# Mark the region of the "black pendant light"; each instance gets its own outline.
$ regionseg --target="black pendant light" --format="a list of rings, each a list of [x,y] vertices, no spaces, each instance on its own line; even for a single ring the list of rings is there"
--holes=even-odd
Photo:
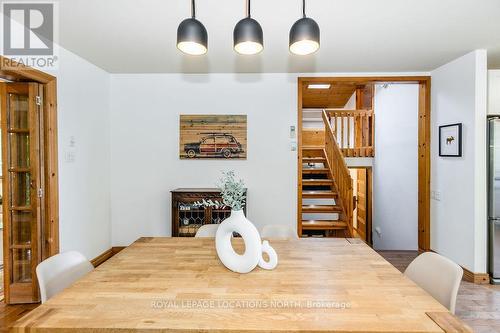
[[[259,53],[263,50],[263,32],[262,28],[259,23],[255,20],[251,18],[250,7],[250,0],[247,0],[247,17],[239,21],[236,25],[234,29],[233,35],[234,41],[234,49],[237,53],[247,55],[251,55]]]
[[[305,4],[305,0],[303,0],[303,17],[294,23],[290,31],[289,38],[289,48],[291,53],[298,55],[306,55],[311,54],[315,52],[319,49],[320,45],[320,30],[319,26],[313,19],[306,17]]]
[[[208,49],[208,34],[206,29],[202,23],[195,18],[195,0],[192,0],[192,10],[192,17],[187,19],[183,20],[180,24],[177,31],[177,48],[184,53],[191,55],[201,55],[207,53]]]

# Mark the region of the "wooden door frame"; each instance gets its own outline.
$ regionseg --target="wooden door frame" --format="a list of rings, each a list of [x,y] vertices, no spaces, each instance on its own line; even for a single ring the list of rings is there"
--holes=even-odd
[[[430,189],[431,167],[430,155],[431,143],[431,76],[368,76],[366,77],[298,77],[298,117],[297,121],[298,143],[298,158],[297,162],[298,166],[297,195],[297,229],[299,237],[302,235],[302,214],[301,210],[302,204],[302,167],[301,163],[302,157],[302,90],[305,83],[313,83],[346,82],[363,84],[374,83],[419,84],[418,127],[418,238],[419,250],[426,251],[430,250]]]
[[[361,169],[366,171],[366,204],[365,202],[366,210],[365,224],[367,229],[365,232],[366,239],[365,242],[371,246],[373,245],[372,232],[373,203],[373,166],[353,166],[347,168],[350,170],[359,170]],[[359,202],[356,202],[356,208],[357,208]]]
[[[0,56],[0,78],[15,82],[36,82],[43,86],[43,103],[44,119],[43,138],[45,143],[43,147],[43,154],[45,158],[44,171],[44,176],[45,183],[43,191],[44,191],[43,223],[41,239],[42,255],[42,260],[59,253],[59,202],[58,173],[58,152],[57,119],[57,82],[56,77],[38,70],[23,65],[3,56]],[[4,241],[4,254],[9,252],[5,247],[9,243]],[[6,294],[4,299],[8,299],[8,295]],[[8,292],[8,288],[6,288],[4,293]]]

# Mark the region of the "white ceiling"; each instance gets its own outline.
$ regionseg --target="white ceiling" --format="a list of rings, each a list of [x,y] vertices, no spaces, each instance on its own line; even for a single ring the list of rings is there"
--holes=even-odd
[[[288,50],[288,33],[292,23],[300,17],[302,0],[252,0],[252,16],[260,22],[264,31],[265,49],[259,56],[237,56],[232,48],[232,35],[234,24],[244,16],[245,0],[197,0],[197,15],[209,31],[209,51],[207,55],[198,57],[183,56],[176,48],[176,30],[180,21],[190,15],[190,0],[60,0],[60,44],[70,50],[109,72],[124,73],[257,72],[322,72],[429,71],[474,49],[485,48],[489,50],[489,68],[500,68],[500,0],[307,0],[307,14],[316,20],[321,28],[321,48],[317,54],[305,57],[291,56]]]

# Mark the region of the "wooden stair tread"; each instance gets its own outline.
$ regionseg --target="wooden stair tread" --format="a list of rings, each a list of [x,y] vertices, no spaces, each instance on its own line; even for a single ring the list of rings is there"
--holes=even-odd
[[[303,179],[302,181],[302,185],[305,186],[333,186],[334,184],[333,180],[329,179]]]
[[[302,213],[338,213],[342,212],[342,207],[337,205],[303,205],[302,208]]]
[[[327,168],[304,168],[302,171],[303,174],[309,174],[324,173],[328,173],[329,171],[329,169]]]
[[[329,183],[329,184],[333,183],[333,180],[331,179],[302,179],[303,183],[317,184],[320,183]]]
[[[302,152],[305,153],[310,152],[319,153],[323,153],[324,149],[323,147],[315,146],[304,146],[306,147],[302,147]]]
[[[302,160],[303,163],[322,163],[326,162],[326,159],[323,157],[303,157]]]
[[[347,229],[347,223],[343,221],[339,220],[302,220],[302,229],[309,230],[316,230],[321,229],[319,230],[334,229]]]
[[[302,197],[305,198],[334,198],[338,197],[338,193],[330,191],[303,191],[302,193]]]

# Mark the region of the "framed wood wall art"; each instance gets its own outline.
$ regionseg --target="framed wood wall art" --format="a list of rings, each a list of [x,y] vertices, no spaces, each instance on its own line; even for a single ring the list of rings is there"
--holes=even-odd
[[[448,157],[462,157],[462,123],[458,123],[454,124],[439,126],[439,156]]]
[[[247,155],[247,115],[180,115],[180,128],[179,155],[181,159],[246,159]]]

